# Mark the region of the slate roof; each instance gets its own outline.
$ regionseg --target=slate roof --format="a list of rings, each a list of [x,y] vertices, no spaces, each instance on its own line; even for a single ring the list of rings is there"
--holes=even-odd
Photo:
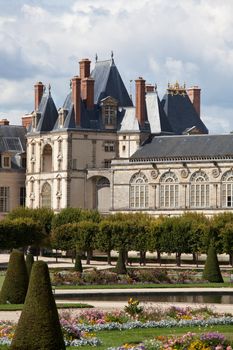
[[[39,132],[51,131],[53,129],[58,117],[58,112],[50,93],[47,95],[43,95],[39,106],[38,111],[41,114],[40,119],[37,125],[36,131]]]
[[[11,155],[11,169],[21,169],[21,154],[26,152],[26,129],[22,126],[5,125],[1,125],[0,128],[0,153],[10,153]],[[1,162],[0,164],[0,169],[1,167]]]
[[[198,115],[189,98],[187,94],[183,95],[180,94],[174,95],[166,93],[163,98],[161,102],[163,108],[166,114],[173,131],[176,134],[183,134],[184,130],[196,126],[202,133],[207,134],[208,130]]]
[[[208,157],[206,158],[213,157],[233,157],[233,134],[226,134],[224,135],[198,135],[176,136],[155,136],[152,141],[146,144],[140,148],[131,156],[131,160],[141,160],[161,158],[170,158]]]
[[[97,104],[104,98],[110,96],[114,98],[119,101],[119,106],[123,107],[132,106],[133,104],[131,99],[127,91],[117,68],[115,64],[113,59],[109,60],[103,61],[97,61],[94,69],[91,73],[91,77],[95,80],[94,87],[94,103]]]
[[[147,119],[149,123],[150,127],[150,133],[155,134],[172,133],[173,131],[166,115],[161,105],[161,103],[158,96],[156,92],[147,92],[146,95],[146,103]]]

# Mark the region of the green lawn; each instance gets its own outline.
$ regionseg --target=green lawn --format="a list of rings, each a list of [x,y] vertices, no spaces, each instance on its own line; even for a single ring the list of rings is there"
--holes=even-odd
[[[81,303],[58,303],[56,304],[58,309],[63,309],[80,308],[93,308],[93,306],[89,304]],[[18,311],[23,309],[23,304],[0,304],[0,311]]]
[[[146,339],[149,339],[159,335],[179,335],[183,334],[187,332],[194,332],[198,333],[207,331],[208,332],[217,331],[221,333],[224,333],[227,338],[231,341],[233,341],[233,325],[229,326],[215,326],[203,329],[199,327],[175,328],[146,329],[141,329],[121,331],[104,331],[96,333],[97,337],[102,340],[102,345],[97,347],[98,350],[105,350],[110,347],[114,347],[119,346],[125,343],[131,343],[140,342]],[[67,347],[67,349],[72,350],[76,349],[85,350],[93,350],[93,347],[89,346],[83,346],[81,347]],[[0,346],[0,350],[5,350],[9,348],[5,346]]]

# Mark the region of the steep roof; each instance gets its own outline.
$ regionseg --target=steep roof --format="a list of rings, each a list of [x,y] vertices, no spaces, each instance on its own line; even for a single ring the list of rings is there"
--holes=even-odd
[[[143,159],[169,158],[170,159],[174,158],[191,157],[233,157],[233,134],[226,134],[224,135],[198,135],[176,136],[155,136],[150,143],[146,144],[136,151],[131,157],[132,160]]]
[[[175,134],[182,134],[187,128],[191,128],[194,126],[202,132],[202,133],[207,134],[208,130],[198,115],[194,107],[186,93],[182,94],[174,94],[166,93],[163,98],[161,102],[164,110],[167,116],[169,122]]]
[[[97,104],[104,98],[110,96],[114,98],[119,101],[119,106],[124,107],[133,105],[132,100],[131,100],[123,82],[118,70],[115,64],[113,59],[109,60],[103,61],[97,61],[94,69],[91,74],[91,77],[95,80],[94,91],[94,103]]]
[[[147,92],[146,95],[146,103],[147,119],[150,125],[150,131],[152,134],[171,133],[172,133],[172,129],[167,117],[161,105],[161,103],[158,96],[156,92]]]
[[[51,131],[53,128],[57,120],[58,116],[57,108],[56,107],[50,93],[47,95],[43,96],[39,105],[38,112],[41,115],[37,125],[36,130],[38,132],[42,132]]]

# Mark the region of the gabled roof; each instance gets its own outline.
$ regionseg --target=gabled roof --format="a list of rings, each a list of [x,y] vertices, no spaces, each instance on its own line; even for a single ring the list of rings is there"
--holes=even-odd
[[[202,133],[207,134],[208,130],[198,115],[196,111],[187,94],[172,94],[166,93],[162,99],[161,103],[166,114],[169,122],[175,134],[181,134],[188,128],[197,127]]]
[[[38,132],[51,131],[53,128],[57,120],[58,116],[58,114],[57,109],[51,96],[49,92],[49,94],[43,96],[39,105],[38,113],[41,115],[38,123],[36,128],[36,132]]]
[[[194,157],[233,157],[233,134],[226,134],[224,135],[199,135],[177,136],[155,136],[150,143],[147,143],[134,153],[131,157],[132,160],[141,159],[171,158]]]
[[[172,133],[172,129],[167,117],[161,105],[161,103],[158,96],[156,92],[147,92],[146,95],[146,103],[147,119],[150,125],[150,131],[152,134],[171,133]]]
[[[97,61],[94,69],[91,74],[91,77],[95,80],[94,89],[94,103],[97,104],[105,97],[110,96],[118,100],[119,106],[124,107],[133,105],[132,100],[131,100],[123,82],[116,66],[113,59],[109,60],[103,61]]]

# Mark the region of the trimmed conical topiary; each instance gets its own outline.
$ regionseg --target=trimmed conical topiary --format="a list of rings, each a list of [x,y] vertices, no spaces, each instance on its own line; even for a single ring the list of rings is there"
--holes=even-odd
[[[0,303],[5,304],[5,303],[18,304],[22,304],[24,303],[28,287],[28,275],[24,258],[24,255],[21,251],[13,250],[10,257],[6,274],[1,291],[0,296]]]
[[[75,262],[74,270],[78,272],[82,273],[83,271],[82,265],[81,258],[80,254],[77,253],[76,255]]]
[[[216,250],[213,244],[214,243],[211,243],[208,250],[207,257],[203,273],[203,279],[210,281],[209,282],[221,283],[224,281],[223,280],[219,266]]]
[[[33,264],[28,290],[24,306],[10,347],[11,350],[65,350],[65,346],[62,333],[57,310],[54,298],[52,291],[48,268],[46,263],[42,261],[38,261]]]
[[[26,267],[27,269],[29,279],[30,277],[31,271],[33,263],[34,263],[34,259],[33,254],[30,253],[26,255]]]

